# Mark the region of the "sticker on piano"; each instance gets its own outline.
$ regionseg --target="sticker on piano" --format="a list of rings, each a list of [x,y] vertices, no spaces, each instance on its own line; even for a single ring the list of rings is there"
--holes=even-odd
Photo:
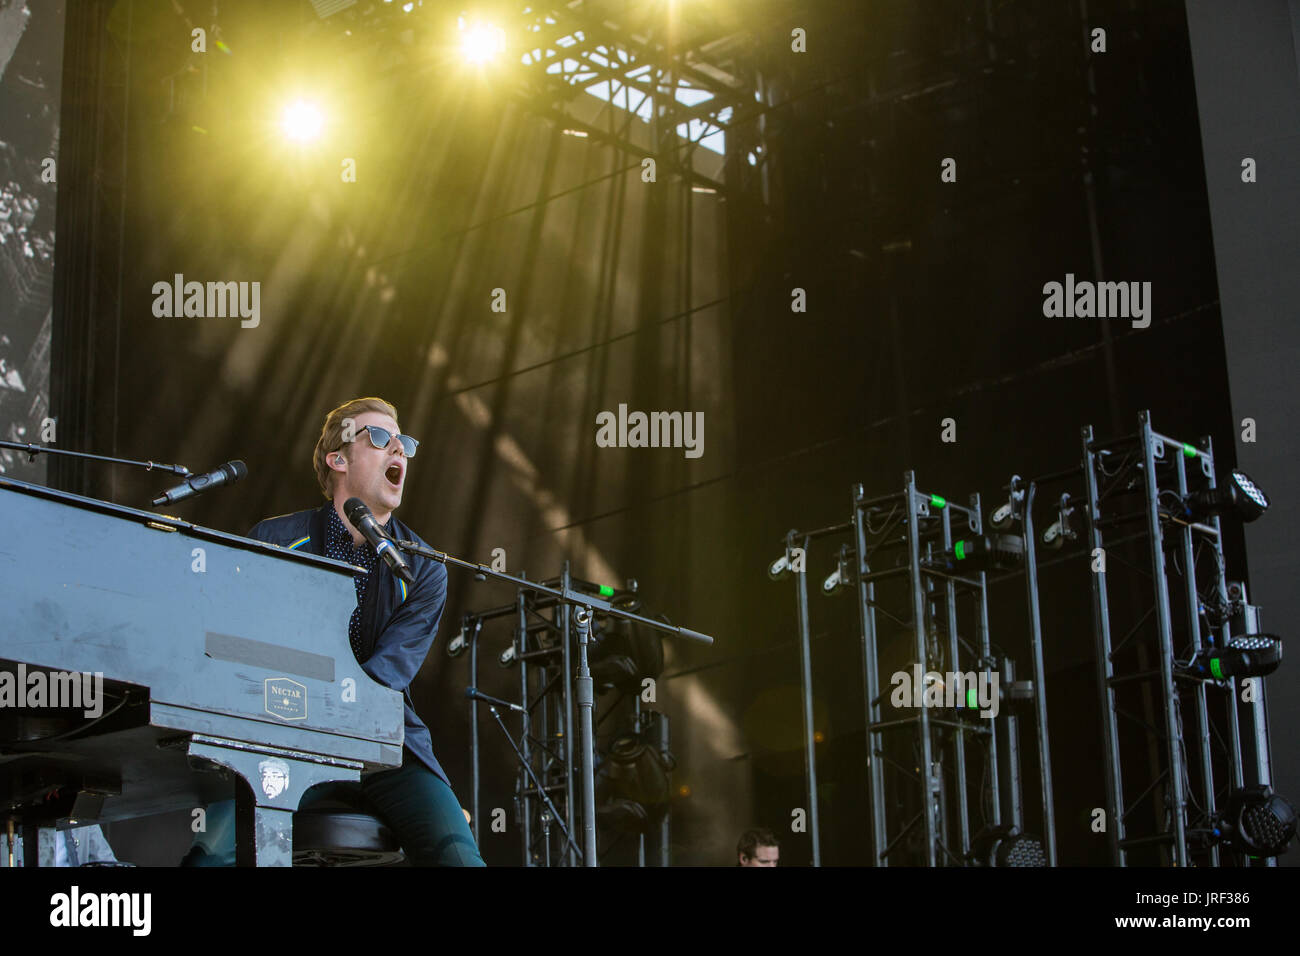
[[[289,784],[289,767],[285,762],[272,758],[259,762],[259,768],[261,787],[265,795],[270,799],[276,798],[286,790]]]
[[[285,720],[299,720],[307,718],[307,688],[298,682],[283,677],[264,679],[264,691],[265,709],[269,714]]]

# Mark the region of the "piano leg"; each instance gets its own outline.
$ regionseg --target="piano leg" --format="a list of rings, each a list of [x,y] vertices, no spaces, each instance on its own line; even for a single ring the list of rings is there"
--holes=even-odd
[[[338,781],[357,782],[363,763],[335,758],[323,758],[307,753],[194,734],[190,740],[188,754],[228,768],[236,773],[247,783],[247,787],[236,787],[236,866],[292,866],[292,816],[306,791],[318,784]]]
[[[293,811],[274,809],[258,806],[248,788],[238,787],[236,797],[236,866],[292,866]]]

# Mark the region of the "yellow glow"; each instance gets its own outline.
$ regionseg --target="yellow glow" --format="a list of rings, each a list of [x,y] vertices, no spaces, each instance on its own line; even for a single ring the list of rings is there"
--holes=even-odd
[[[460,27],[462,35],[461,40],[461,47],[464,57],[471,63],[485,63],[502,53],[505,48],[505,34],[501,28],[486,23],[466,23],[462,21]]]
[[[323,125],[323,118],[321,112],[314,104],[300,100],[292,103],[285,109],[282,122],[283,131],[291,139],[302,142],[318,139]]]

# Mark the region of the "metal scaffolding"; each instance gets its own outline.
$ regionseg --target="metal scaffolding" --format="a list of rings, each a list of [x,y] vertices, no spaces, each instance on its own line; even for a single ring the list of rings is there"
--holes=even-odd
[[[794,576],[799,636],[809,816],[814,865],[820,865],[820,828],[812,719],[811,630],[806,573],[808,549],[816,540],[843,536],[836,568],[821,585],[824,595],[853,587],[858,604],[874,864],[965,865],[976,862],[975,845],[981,835],[1005,826],[1004,833],[1017,836],[1023,825],[1017,716],[1011,706],[1032,697],[1038,709],[1036,722],[1047,827],[1053,829],[1040,631],[1034,626],[1034,682],[1016,681],[1012,660],[995,655],[989,636],[986,571],[1018,565],[1025,550],[1014,536],[985,537],[978,494],[965,507],[919,489],[909,470],[901,492],[868,499],[861,484],[852,489],[851,520],[830,527],[787,533],[785,555],[768,568],[770,577]],[[1036,622],[1037,582],[1031,573],[1027,584]],[[894,673],[882,690],[881,666]],[[1049,838],[1050,857],[1054,863],[1054,842]]]
[[[1215,489],[1214,454],[1208,436],[1192,445],[1158,433],[1144,410],[1136,433],[1107,443],[1097,440],[1090,425],[1082,433],[1097,665],[1103,718],[1107,811],[1106,834],[1113,863],[1140,862],[1182,866],[1220,863],[1215,823],[1226,790],[1243,786],[1242,728],[1239,712],[1237,679],[1210,680],[1193,673],[1188,665],[1205,646],[1227,647],[1234,618],[1243,614],[1242,602],[1229,596],[1219,516],[1188,520],[1182,507],[1191,494]],[[1118,621],[1111,595],[1120,586],[1147,593],[1146,610],[1133,621]],[[1252,708],[1252,736],[1262,734],[1262,745],[1251,744],[1257,777],[1267,778],[1267,731],[1261,703]],[[1139,730],[1136,741],[1121,733],[1122,722]]]
[[[1057,865],[1055,810],[1048,725],[1043,634],[1038,572],[1037,539],[1033,511],[1038,488],[1037,483],[1013,476],[1006,489],[1009,495],[1008,504],[994,512],[991,523],[998,528],[1018,527],[1024,552],[1023,571],[1033,677],[1031,686],[1039,771],[1043,848],[1048,867]],[[1017,786],[1011,793],[1011,804],[1008,815],[1010,824],[1022,831],[1025,826],[1020,792]],[[1018,763],[1017,716],[1008,715],[1008,759]],[[1007,686],[1015,680],[1012,662],[1006,660],[1004,667]],[[1007,577],[1022,572],[1010,572]],[[1013,777],[1019,778],[1017,769]]]
[[[577,629],[571,607],[549,596],[519,587],[514,603],[463,615],[460,634],[449,644],[448,653],[455,657],[468,650],[468,687],[477,690],[480,678],[480,641],[485,623],[499,619],[512,621],[511,643],[497,658],[498,665],[518,670],[518,702],[497,701],[519,711],[521,726],[518,742],[510,741],[520,763],[513,791],[514,820],[520,837],[521,863],[525,866],[581,866],[582,799],[578,789],[576,654]],[[599,853],[607,855],[629,831],[613,826],[620,813],[641,813],[605,788],[621,759],[639,756],[670,772],[672,765],[667,715],[643,707],[639,695],[618,696],[595,721],[598,738],[602,724],[616,724],[613,744],[597,751],[595,763],[599,794],[607,796],[596,808],[596,826],[610,837]],[[638,865],[669,866],[671,818],[665,806],[653,807],[643,816],[646,824],[636,835]],[[481,840],[482,812],[480,706],[471,699],[469,712],[471,753],[471,820],[476,841]],[[635,602],[635,582],[624,592],[573,577],[566,561],[560,577],[540,582],[540,586],[583,591],[615,601]]]
[[[867,500],[860,484],[853,489],[853,516],[868,739],[868,770],[872,799],[874,863],[887,866],[905,850],[907,837],[919,827],[921,861],[929,866],[964,862],[971,848],[972,818],[967,779],[967,744],[985,745],[987,774],[993,793],[1000,793],[997,739],[990,726],[964,718],[965,699],[934,714],[929,706],[916,707],[913,715],[889,718],[884,711],[878,670],[881,647],[878,614],[909,625],[913,664],[921,673],[989,673],[991,669],[985,574],[970,576],[940,570],[936,552],[952,552],[955,513],[965,526],[959,533],[983,534],[978,495],[974,495],[968,509],[918,489],[913,471],[907,471],[902,493]],[[906,582],[911,616],[887,614],[878,589],[892,578]],[[913,766],[889,753],[888,738],[894,735],[911,739]],[[974,600],[959,627],[959,593]],[[994,800],[992,823],[1000,821],[1000,800]],[[891,781],[898,787],[892,800],[888,799]],[[974,635],[976,651],[964,636]],[[885,559],[892,553],[895,557],[892,568]],[[906,562],[897,559],[905,548]]]

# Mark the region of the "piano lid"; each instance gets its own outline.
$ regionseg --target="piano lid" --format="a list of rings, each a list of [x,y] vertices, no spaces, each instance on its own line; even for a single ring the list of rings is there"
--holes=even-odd
[[[333,559],[298,551],[194,524],[178,518],[97,499],[78,495],[0,476],[0,491],[11,491],[61,503],[99,513],[117,516],[155,527],[163,526],[170,530],[184,531],[193,536],[234,547],[270,553],[352,575],[365,569]]]
[[[376,753],[375,744],[400,747],[404,735],[402,694],[373,681],[358,664],[347,639],[347,622],[356,604],[352,565],[197,526],[178,519],[0,478],[0,606],[0,660],[87,674],[148,689],[155,724],[181,729],[210,730],[218,714],[264,726],[239,730],[242,739],[286,746],[288,728],[345,736],[337,746],[303,747],[325,753]]]

